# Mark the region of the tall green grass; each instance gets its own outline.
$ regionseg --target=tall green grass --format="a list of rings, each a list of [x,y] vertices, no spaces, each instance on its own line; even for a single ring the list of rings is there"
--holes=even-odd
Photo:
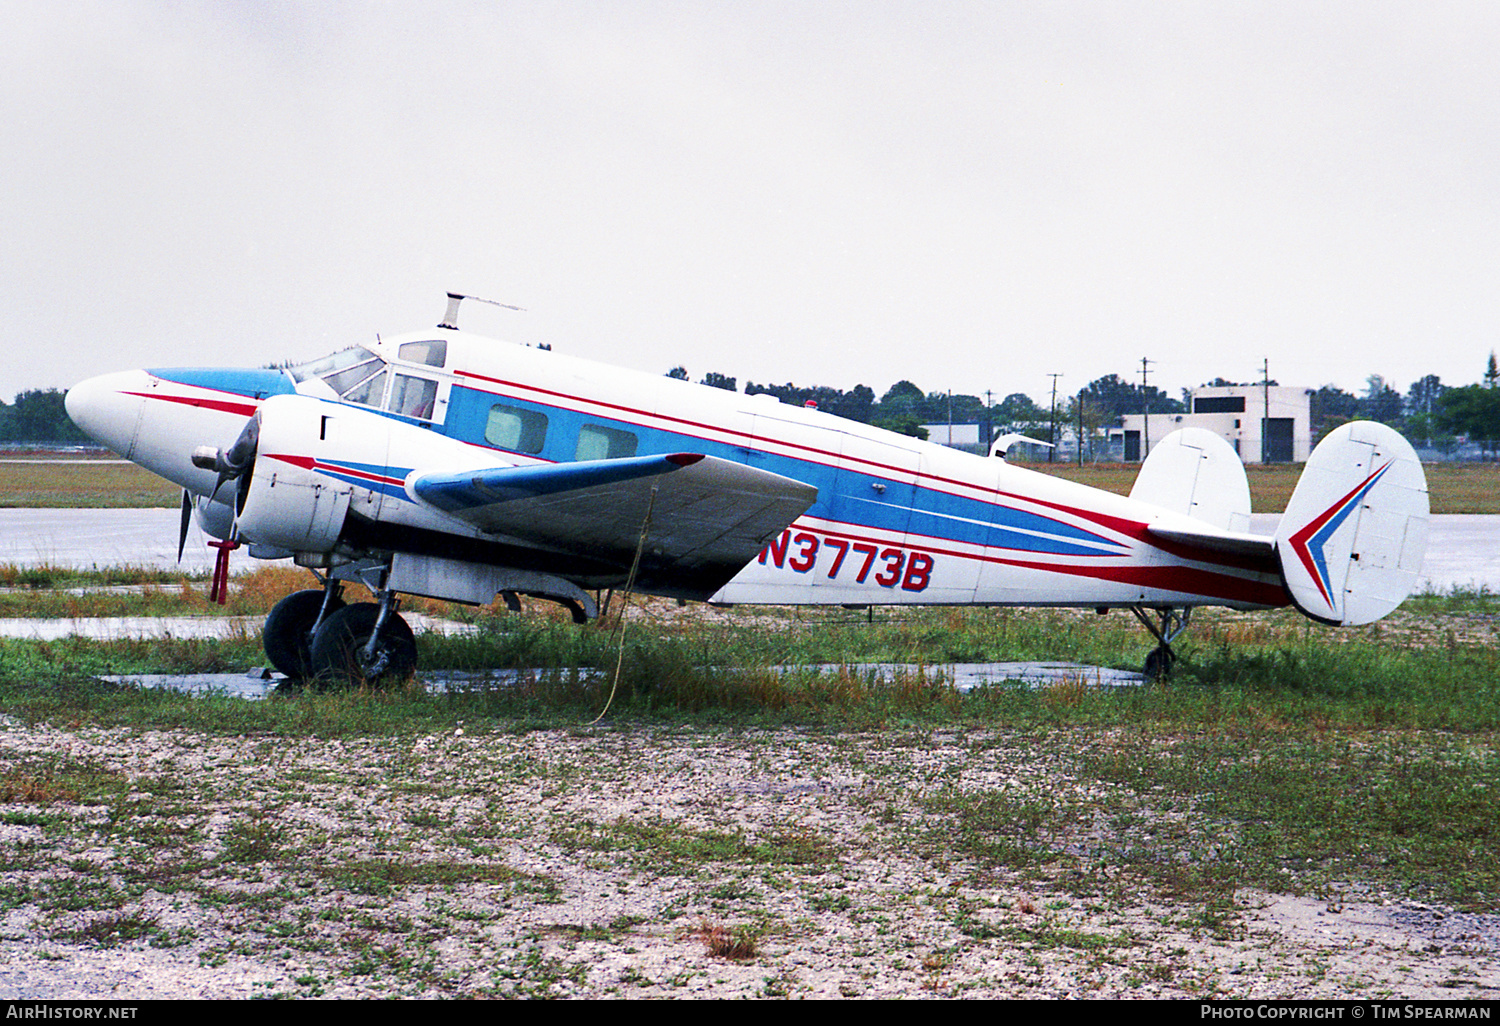
[[[698,718],[864,725],[948,721],[1020,727],[1158,724],[1172,728],[1233,725],[1282,730],[1415,728],[1484,731],[1500,726],[1500,672],[1495,649],[1486,645],[1403,648],[1375,639],[1338,640],[1338,632],[1286,623],[1257,630],[1255,643],[1230,642],[1210,624],[1178,645],[1182,657],[1169,684],[1119,688],[1090,687],[1080,681],[1045,687],[998,684],[961,696],[945,671],[949,663],[1054,660],[1134,667],[1150,644],[1131,620],[1060,613],[977,610],[927,610],[878,615],[758,613],[722,624],[634,622],[625,627],[619,681],[613,679],[621,642],[607,623],[578,627],[544,616],[488,617],[474,635],[423,635],[418,678],[451,670],[529,669],[519,683],[475,681],[431,696],[418,686],[377,697],[394,708],[404,702],[424,725],[437,717],[565,723],[591,720],[608,702],[612,718]],[[109,673],[238,672],[266,664],[257,635],[226,639],[0,641],[0,711],[31,708],[35,694]],[[83,689],[96,716],[111,705],[104,691]],[[901,664],[905,669],[883,674],[860,668],[869,663]],[[199,700],[163,696],[162,703],[191,706]],[[306,704],[328,701],[310,694],[285,699]]]

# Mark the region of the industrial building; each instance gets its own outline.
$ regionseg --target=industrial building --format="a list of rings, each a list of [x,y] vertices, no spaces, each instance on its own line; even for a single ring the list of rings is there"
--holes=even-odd
[[[1201,427],[1226,439],[1246,464],[1306,462],[1311,450],[1310,400],[1315,390],[1293,386],[1236,385],[1202,387],[1191,392],[1190,414],[1137,414],[1124,416],[1120,427],[1110,429],[1111,448],[1127,462],[1139,461],[1149,452],[1150,446],[1181,427]]]

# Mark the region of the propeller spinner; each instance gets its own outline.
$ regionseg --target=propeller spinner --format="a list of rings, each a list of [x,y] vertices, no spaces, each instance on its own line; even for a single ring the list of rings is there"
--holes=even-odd
[[[195,447],[190,460],[196,468],[216,471],[218,476],[213,489],[208,498],[213,501],[224,484],[231,480],[238,481],[252,471],[257,452],[261,418],[258,411],[249,420],[231,447],[227,451],[206,446]],[[236,505],[237,509],[243,505],[243,499],[246,489],[240,486]]]

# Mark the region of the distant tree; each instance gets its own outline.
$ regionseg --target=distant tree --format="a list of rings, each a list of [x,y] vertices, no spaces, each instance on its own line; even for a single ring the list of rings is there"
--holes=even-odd
[[[1080,395],[1072,398],[1069,402],[1066,412],[1066,421],[1080,432],[1078,457],[1079,463],[1095,458],[1099,433],[1109,419],[1101,408]]]
[[[1316,390],[1310,398],[1310,427],[1315,439],[1320,440],[1337,427],[1355,418],[1358,410],[1359,399],[1329,383]]]
[[[1112,421],[1122,416],[1142,413],[1149,402],[1149,413],[1156,414],[1186,412],[1183,403],[1169,396],[1153,385],[1144,389],[1122,379],[1118,375],[1112,374],[1092,381],[1081,393],[1085,401],[1093,403],[1104,411]]]
[[[4,433],[0,440],[18,442],[83,442],[89,440],[67,415],[64,404],[64,393],[56,389],[26,391],[17,395],[3,422]]]
[[[1028,425],[1047,422],[1049,416],[1048,411],[1038,407],[1030,397],[1021,393],[1013,393],[1006,396],[993,410],[994,417],[1001,424],[1012,426]]]
[[[1365,394],[1358,402],[1356,409],[1359,417],[1393,425],[1399,423],[1402,412],[1402,396],[1389,386],[1380,374],[1368,375]]]
[[[859,422],[868,423],[874,411],[876,398],[872,388],[860,383],[847,392],[839,393],[837,399],[822,407],[829,412]]]
[[[1496,353],[1492,350],[1489,356],[1486,371],[1484,375],[1484,386],[1488,389],[1495,389],[1500,383],[1500,365],[1497,365]]]
[[[1436,408],[1437,401],[1448,388],[1441,383],[1438,375],[1430,374],[1410,386],[1405,401],[1405,409],[1408,415],[1417,414],[1432,414]]]
[[[665,375],[670,378],[686,381],[690,379],[687,370],[682,366],[676,366]]]
[[[872,422],[872,426],[924,440],[929,439],[929,433],[921,424],[915,415],[909,414],[897,414],[888,416],[878,416]]]
[[[774,395],[783,402],[792,405],[805,406],[810,402],[822,411],[864,423],[869,423],[876,407],[874,391],[866,385],[858,385],[847,392],[825,386],[804,387],[789,383],[782,385],[772,385],[747,382],[744,390],[746,395],[767,394]]]
[[[712,387],[733,391],[737,390],[737,378],[710,371],[699,383]]]
[[[880,405],[889,411],[902,406],[913,407],[925,401],[927,395],[924,391],[909,380],[901,380],[890,387],[880,399]]]
[[[1448,389],[1438,402],[1434,417],[1437,427],[1441,430],[1467,436],[1470,441],[1479,443],[1485,453],[1493,453],[1500,444],[1500,390],[1476,384]]]

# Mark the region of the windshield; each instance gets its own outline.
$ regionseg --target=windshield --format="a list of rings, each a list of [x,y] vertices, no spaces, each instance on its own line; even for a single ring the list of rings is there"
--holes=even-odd
[[[362,347],[354,347],[317,360],[286,368],[298,384],[315,377],[327,384],[334,392],[347,401],[368,405],[380,405],[384,391],[386,363],[379,356]]]

